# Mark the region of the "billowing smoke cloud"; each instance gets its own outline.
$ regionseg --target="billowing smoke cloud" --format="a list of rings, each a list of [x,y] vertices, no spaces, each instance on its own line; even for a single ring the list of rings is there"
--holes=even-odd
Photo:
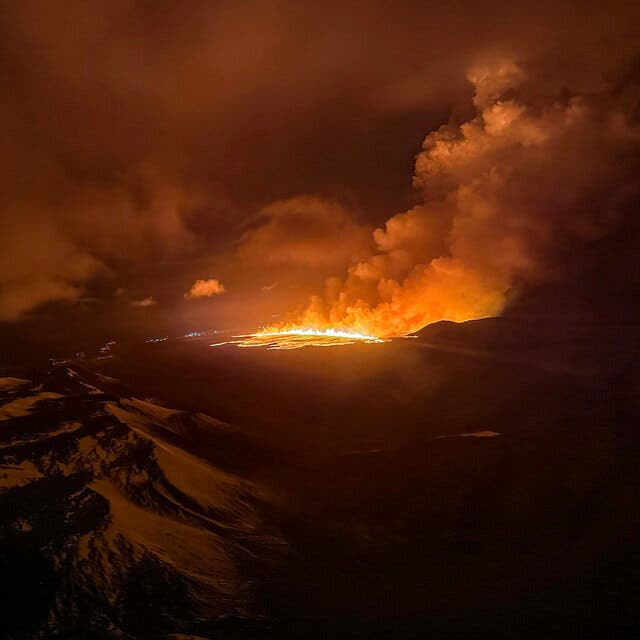
[[[195,282],[187,293],[184,294],[185,299],[190,299],[208,297],[219,295],[226,292],[226,289],[223,284],[216,279],[212,279],[204,280],[200,279]]]
[[[316,196],[300,196],[272,203],[258,212],[252,221],[252,228],[241,237],[237,253],[241,259],[255,262],[261,265],[281,265],[310,268],[343,267],[355,259],[366,256],[370,250],[370,235],[367,227],[358,224],[353,213],[340,203]]]
[[[629,158],[639,150],[640,130],[626,113],[625,100],[607,90],[598,95],[563,95],[553,98],[533,94],[524,69],[513,62],[492,62],[473,67],[467,76],[474,87],[475,117],[460,125],[445,125],[427,136],[416,161],[414,183],[424,196],[422,204],[393,217],[373,233],[377,253],[349,268],[346,278],[327,279],[323,294],[315,296],[296,324],[339,327],[382,336],[407,333],[442,319],[461,321],[499,314],[522,287],[563,277],[578,267],[576,255],[584,246],[599,240],[618,224],[627,203],[637,195],[637,182]]]

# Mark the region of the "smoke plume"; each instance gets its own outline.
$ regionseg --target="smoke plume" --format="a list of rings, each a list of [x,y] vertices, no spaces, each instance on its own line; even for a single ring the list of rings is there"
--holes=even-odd
[[[377,252],[348,269],[346,277],[327,279],[322,295],[316,295],[294,324],[315,326],[328,326],[381,336],[404,334],[440,320],[462,321],[500,314],[523,287],[562,278],[579,267],[577,255],[612,231],[619,222],[626,204],[637,194],[636,180],[629,162],[630,154],[637,154],[640,130],[627,113],[629,101],[623,91],[607,89],[596,95],[572,95],[566,90],[553,97],[537,95],[523,68],[512,62],[491,62],[473,67],[467,75],[475,90],[473,101],[476,116],[460,125],[445,125],[427,136],[415,164],[414,184],[421,194],[423,203],[391,218],[372,233]]]

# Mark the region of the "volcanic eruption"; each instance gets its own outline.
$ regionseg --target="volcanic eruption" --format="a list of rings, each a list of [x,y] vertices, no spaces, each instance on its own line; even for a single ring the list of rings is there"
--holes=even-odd
[[[523,67],[511,60],[495,60],[472,67],[467,76],[474,88],[474,117],[460,124],[450,123],[428,134],[415,161],[414,185],[422,195],[422,203],[387,220],[383,227],[373,230],[374,253],[349,267],[346,276],[327,278],[322,292],[312,296],[307,307],[288,321],[270,326],[240,341],[243,346],[270,345],[280,342],[288,348],[308,343],[330,345],[357,340],[370,341],[409,334],[442,319],[458,322],[499,315],[521,288],[558,279],[580,266],[574,256],[615,228],[623,208],[637,189],[626,164],[614,161],[632,146],[640,133],[618,99],[606,88],[601,96],[562,93],[551,97],[535,93]],[[573,252],[573,261],[566,262],[568,252]]]

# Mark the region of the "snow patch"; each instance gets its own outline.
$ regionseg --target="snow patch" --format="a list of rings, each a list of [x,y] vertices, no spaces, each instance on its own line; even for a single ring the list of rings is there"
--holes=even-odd
[[[11,488],[19,487],[30,483],[44,476],[38,470],[32,462],[26,460],[14,465],[8,464],[0,466],[0,493]]]
[[[36,404],[43,400],[61,398],[63,395],[53,392],[43,392],[35,395],[18,398],[0,406],[0,422],[7,419],[29,415]]]
[[[14,392],[23,387],[27,385],[31,384],[31,381],[24,379],[17,378],[11,377],[4,377],[0,379],[0,392]]]

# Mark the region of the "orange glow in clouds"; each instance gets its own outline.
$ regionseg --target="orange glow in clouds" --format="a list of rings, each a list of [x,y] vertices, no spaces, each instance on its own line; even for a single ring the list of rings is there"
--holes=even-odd
[[[609,175],[594,184],[593,177],[601,174],[602,156],[592,153],[595,147],[615,159],[635,135],[630,128],[609,129],[601,122],[621,122],[622,115],[603,117],[597,104],[584,95],[550,101],[542,107],[528,105],[525,91],[518,91],[527,78],[524,69],[510,60],[493,60],[474,66],[467,75],[475,90],[473,101],[475,116],[463,123],[450,122],[427,135],[415,162],[414,185],[420,192],[420,204],[389,218],[382,227],[373,230],[369,255],[362,256],[360,243],[355,244],[351,262],[343,276],[326,279],[323,289],[311,297],[306,307],[280,323],[240,339],[239,346],[267,346],[271,348],[294,348],[307,345],[330,346],[358,341],[373,342],[413,333],[429,324],[444,320],[460,322],[500,315],[521,288],[562,277],[565,246],[577,248],[606,234],[614,216],[604,215],[601,206],[592,206],[591,195],[609,191]],[[578,211],[571,225],[564,224],[566,211]],[[606,206],[616,208],[616,191]]]

